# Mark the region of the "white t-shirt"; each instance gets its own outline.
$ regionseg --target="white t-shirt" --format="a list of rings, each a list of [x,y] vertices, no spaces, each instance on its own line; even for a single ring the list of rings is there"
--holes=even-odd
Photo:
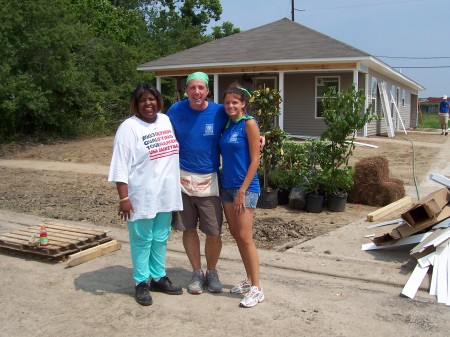
[[[113,153],[108,178],[108,182],[122,182],[128,184],[128,195],[134,210],[131,215],[130,221],[153,218],[160,212],[178,211],[183,210],[180,183],[179,154],[179,145],[175,137],[171,123],[166,115],[158,113],[155,123],[147,123],[134,116],[127,119],[118,128],[114,141]]]

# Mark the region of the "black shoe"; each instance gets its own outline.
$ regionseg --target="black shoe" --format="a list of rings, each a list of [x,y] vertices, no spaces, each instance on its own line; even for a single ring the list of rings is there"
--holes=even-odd
[[[445,136],[449,135],[448,134],[448,132],[445,132]]]
[[[157,292],[161,292],[172,295],[179,295],[183,293],[183,289],[179,286],[173,285],[169,278],[166,276],[164,276],[157,282],[152,279],[150,283],[150,290],[153,291]]]
[[[149,287],[147,282],[142,282],[135,286],[135,298],[138,303],[144,306],[148,306],[152,304],[152,298],[149,291]]]

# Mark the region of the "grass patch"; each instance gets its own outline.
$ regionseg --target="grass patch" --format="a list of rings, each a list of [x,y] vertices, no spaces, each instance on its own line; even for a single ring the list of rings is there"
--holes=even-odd
[[[422,114],[423,120],[423,127],[425,128],[429,128],[440,129],[440,127],[439,116],[436,114],[430,114],[424,113]],[[422,123],[419,117],[419,126],[422,127]]]

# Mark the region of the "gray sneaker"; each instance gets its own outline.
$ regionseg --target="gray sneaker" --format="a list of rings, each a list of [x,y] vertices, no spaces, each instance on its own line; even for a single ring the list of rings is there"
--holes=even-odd
[[[223,289],[222,290],[223,286],[221,282],[220,282],[217,270],[207,270],[205,279],[205,283],[208,287],[208,291],[211,293],[221,293]]]
[[[201,294],[203,291],[204,284],[205,282],[205,278],[204,274],[202,270],[198,270],[200,271],[193,271],[192,276],[192,278],[187,290],[191,294]]]

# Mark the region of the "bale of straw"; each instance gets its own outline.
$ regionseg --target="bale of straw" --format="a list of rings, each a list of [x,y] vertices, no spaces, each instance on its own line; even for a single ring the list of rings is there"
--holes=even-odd
[[[354,187],[349,193],[349,202],[382,207],[387,205],[404,197],[405,195],[404,183],[398,179],[388,179],[375,183],[355,183]]]
[[[380,156],[375,156],[371,157],[367,157],[362,159],[355,164],[355,170],[354,179],[355,183],[363,183],[367,184],[374,183],[387,180],[389,177],[389,170],[388,161],[386,157]]]

